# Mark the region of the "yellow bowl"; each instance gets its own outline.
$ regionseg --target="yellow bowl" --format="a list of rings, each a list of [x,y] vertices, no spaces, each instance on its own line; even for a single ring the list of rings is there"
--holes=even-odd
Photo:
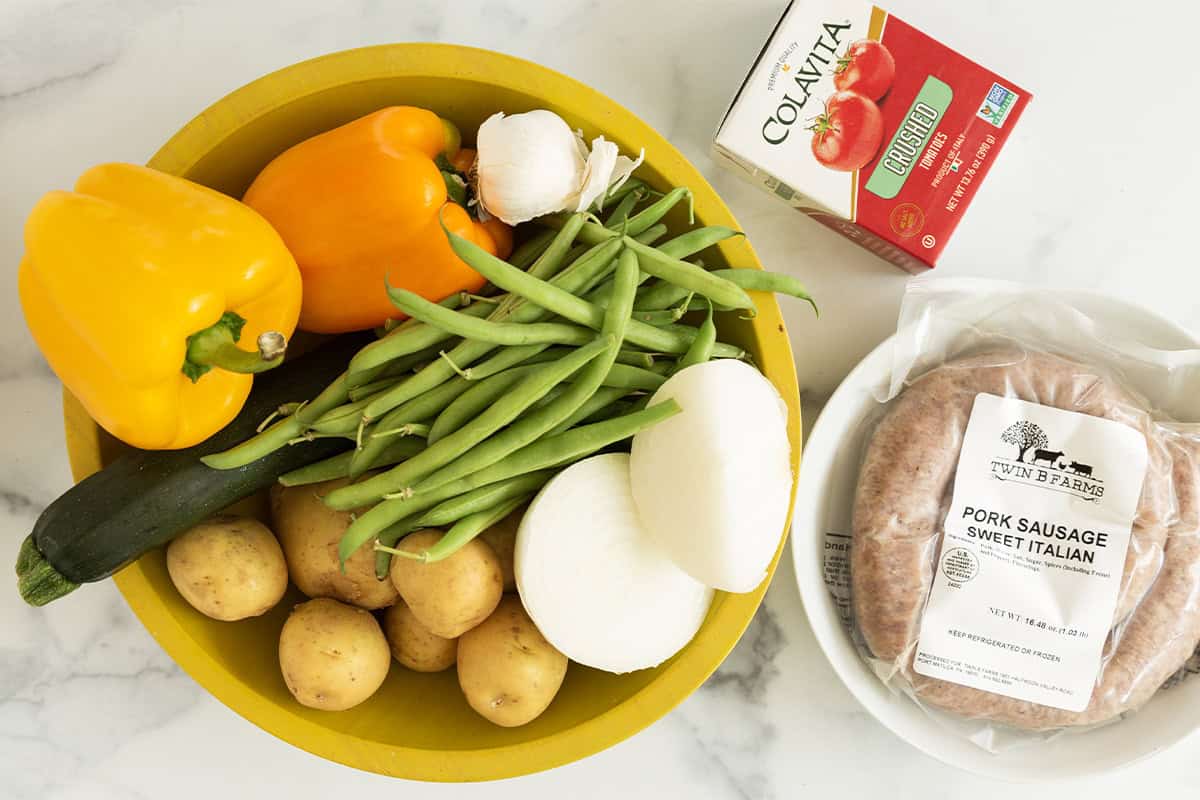
[[[628,737],[670,711],[714,671],[747,627],[766,589],[766,582],[751,594],[718,594],[701,631],[680,654],[656,669],[618,676],[572,665],[557,699],[541,717],[522,728],[504,729],[482,720],[464,702],[453,670],[433,675],[413,673],[395,665],[382,689],[365,704],[346,712],[321,712],[302,707],[288,694],[277,664],[276,640],[289,608],[301,597],[294,591],[270,613],[253,620],[227,624],[205,618],[186,604],[171,585],[162,551],[149,553],[114,577],[131,608],[166,651],[197,681],[237,713],[280,738],[319,756],[372,772],[421,780],[468,781],[504,778],[542,770],[585,757]],[[620,105],[582,84],[533,63],[488,51],[447,45],[397,44],[335,53],[283,69],[231,93],[186,125],[150,160],[150,165],[239,196],[269,159],[296,142],[388,104],[425,106],[454,121],[469,135],[492,112],[551,108],[590,138],[602,134],[630,153],[645,147],[646,163],[638,174],[656,187],[687,185],[694,191],[697,222],[737,227],[734,217],[702,176],[668,141]],[[778,307],[772,298],[759,296],[757,318],[748,322],[727,314],[720,322],[723,337],[747,348],[787,402],[794,471],[799,469],[800,409],[792,354]],[[94,472],[120,449],[98,429],[74,398],[64,396],[67,446],[76,480]],[[740,236],[719,245],[720,258],[733,266],[760,268],[750,245]]]

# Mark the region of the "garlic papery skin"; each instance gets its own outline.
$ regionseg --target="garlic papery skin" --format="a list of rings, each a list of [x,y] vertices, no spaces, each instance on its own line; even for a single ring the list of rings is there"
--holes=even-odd
[[[515,225],[555,211],[584,211],[615,182],[624,180],[641,161],[620,156],[616,145],[599,136],[594,140],[590,152],[579,134],[572,131],[561,117],[546,109],[507,116],[499,112],[487,119],[478,129],[476,172],[477,195],[482,211],[510,225]]]

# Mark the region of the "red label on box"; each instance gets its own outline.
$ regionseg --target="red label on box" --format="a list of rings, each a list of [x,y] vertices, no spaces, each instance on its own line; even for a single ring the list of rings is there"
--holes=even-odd
[[[897,194],[889,198],[872,191],[872,179],[890,150],[886,139],[878,155],[859,172],[855,222],[891,242],[926,265],[932,267],[1030,98],[1028,92],[940,44],[893,15],[885,15],[880,42],[891,52],[897,64],[894,82],[889,92],[877,104],[882,113],[885,136],[900,129],[930,76],[949,86],[954,96],[931,127],[929,135],[915,155]]]

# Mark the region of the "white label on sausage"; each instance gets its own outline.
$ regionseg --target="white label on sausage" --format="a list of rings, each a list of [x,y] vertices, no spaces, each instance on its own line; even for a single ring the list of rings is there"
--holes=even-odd
[[[1132,525],[1147,467],[1146,442],[1139,432],[1115,421],[982,393],[976,397],[965,435],[931,594],[923,616],[914,667],[922,675],[1070,711],[1086,709],[1101,667],[1101,651],[1112,624]]]

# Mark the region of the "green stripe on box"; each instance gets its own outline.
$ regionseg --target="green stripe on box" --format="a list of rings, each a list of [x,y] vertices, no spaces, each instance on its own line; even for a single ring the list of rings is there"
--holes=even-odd
[[[913,168],[917,164],[952,100],[953,92],[950,86],[937,78],[929,75],[901,124],[884,150],[883,154],[866,183],[865,189],[884,199],[892,199],[898,195]]]

